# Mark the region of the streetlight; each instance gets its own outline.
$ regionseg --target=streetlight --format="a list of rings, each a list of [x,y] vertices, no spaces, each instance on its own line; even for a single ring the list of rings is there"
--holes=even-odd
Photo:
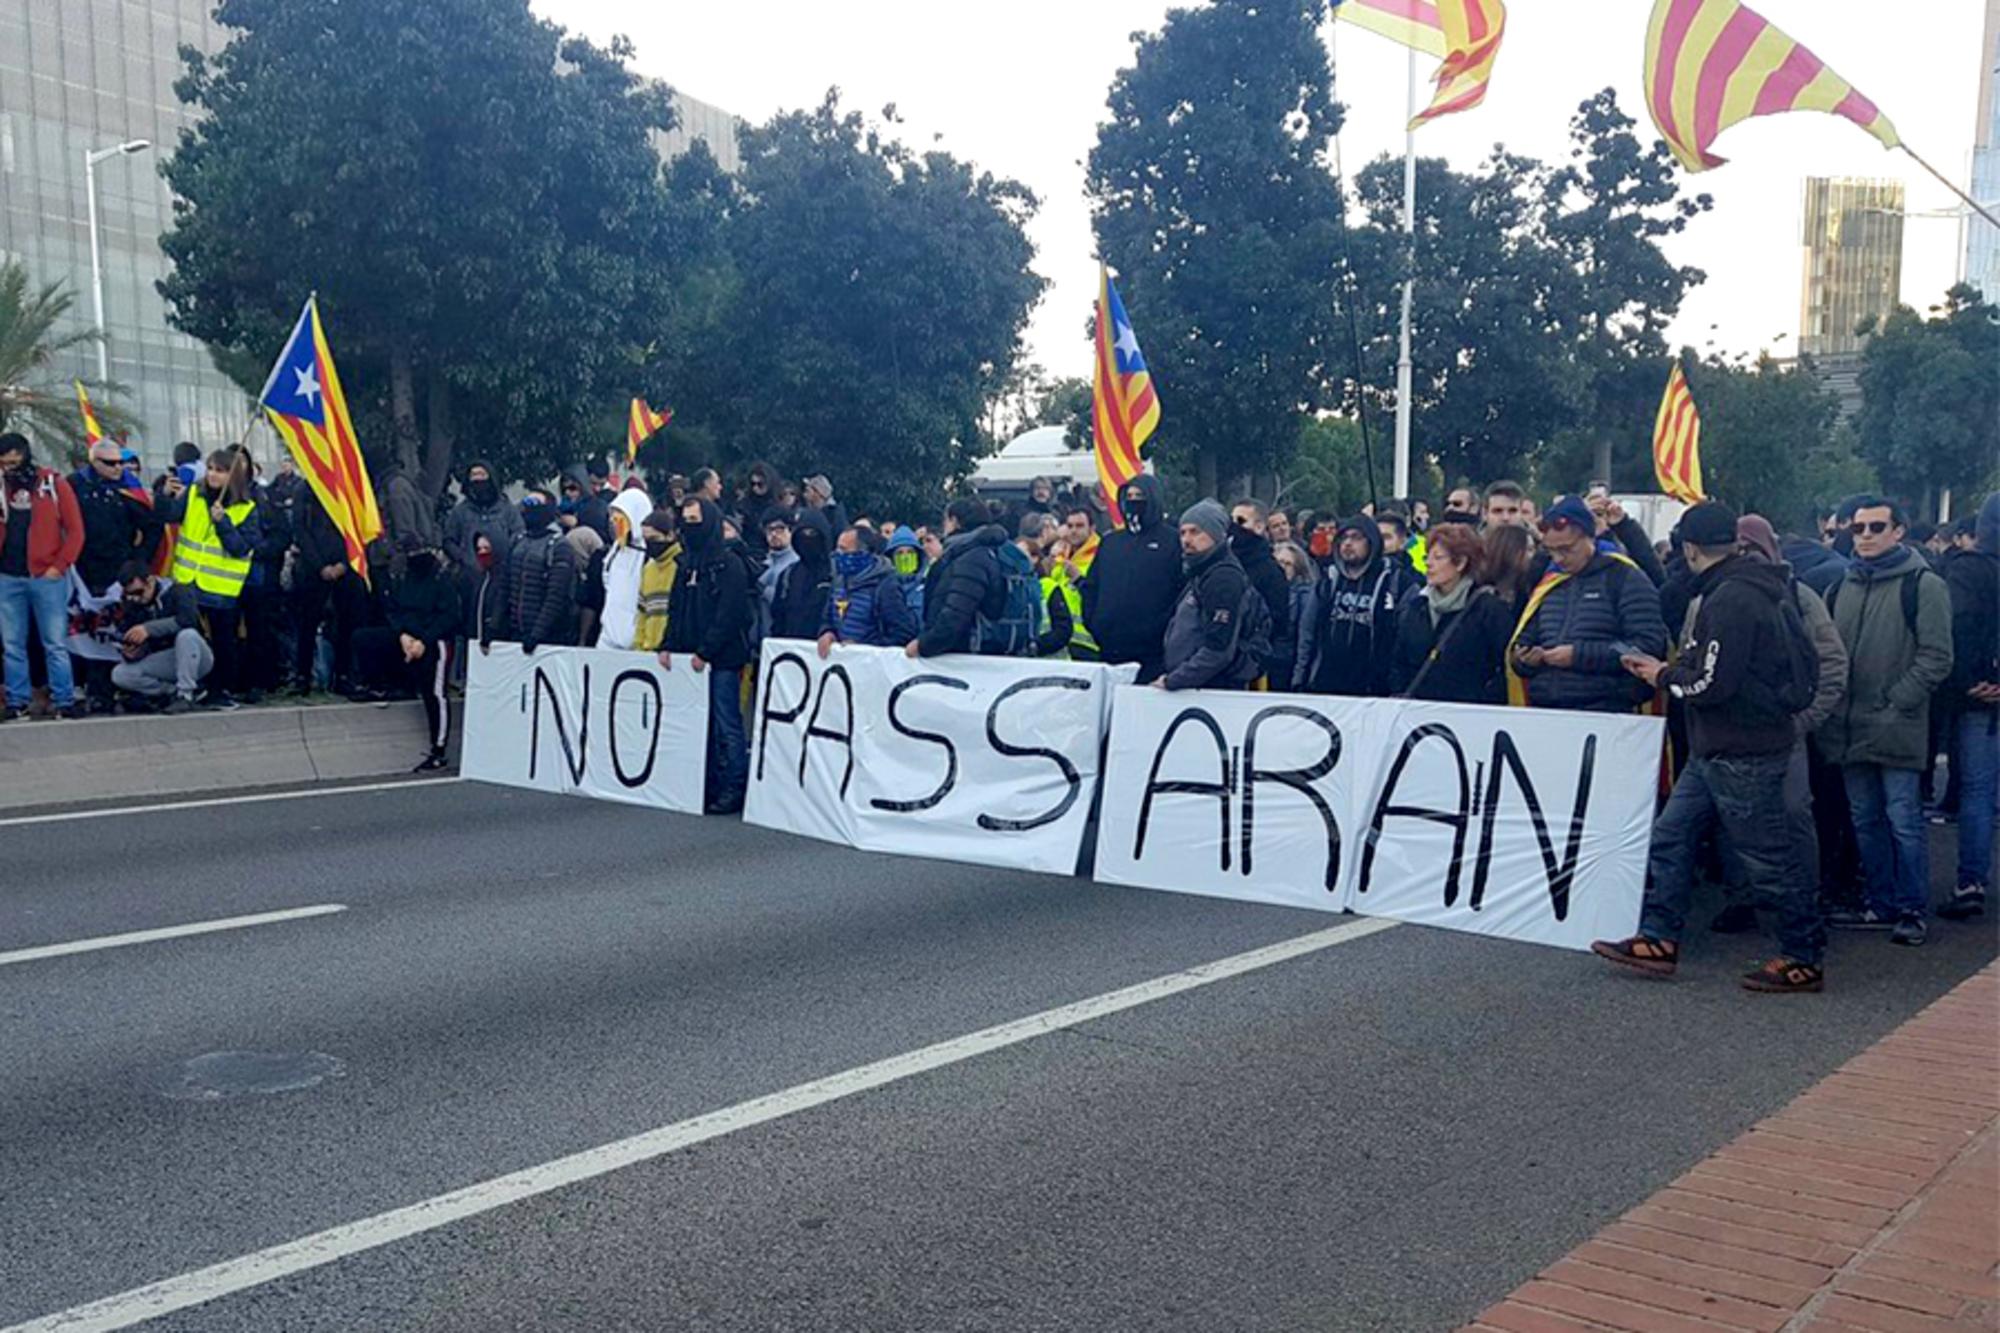
[[[97,354],[100,383],[109,380],[108,354],[97,202],[94,173],[97,165],[114,157],[139,153],[152,147],[149,140],[135,139],[112,147],[86,152],[84,160],[86,175],[95,324],[98,335]]]

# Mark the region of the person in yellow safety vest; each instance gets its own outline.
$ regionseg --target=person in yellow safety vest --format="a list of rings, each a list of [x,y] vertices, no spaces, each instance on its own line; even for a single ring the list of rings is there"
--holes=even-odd
[[[1094,661],[1101,657],[1100,648],[1083,620],[1079,582],[1089,571],[1099,547],[1100,539],[1086,510],[1078,508],[1066,515],[1050,575],[1043,580],[1045,598],[1053,589],[1060,588],[1064,601],[1071,613],[1073,628],[1070,644],[1070,655],[1073,660]]]
[[[1420,534],[1412,534],[1407,517],[1398,510],[1386,509],[1377,516],[1377,526],[1381,538],[1383,554],[1393,564],[1401,564],[1420,576],[1426,572],[1422,561],[1423,541]]]
[[[206,624],[214,665],[205,702],[211,708],[229,709],[236,706],[230,692],[239,686],[243,664],[239,641],[240,595],[251,570],[253,555],[263,536],[250,486],[251,468],[248,455],[234,448],[210,454],[203,479],[190,489],[170,478],[162,516],[165,522],[180,524],[170,572],[174,582],[191,586]]]

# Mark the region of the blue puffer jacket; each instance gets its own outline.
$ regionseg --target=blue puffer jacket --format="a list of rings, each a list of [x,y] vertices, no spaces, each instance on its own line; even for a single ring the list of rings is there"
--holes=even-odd
[[[883,647],[900,647],[920,637],[921,629],[904,598],[893,568],[884,557],[865,552],[835,554],[834,577],[820,633],[830,633],[843,643]]]
[[[922,548],[913,530],[906,525],[899,525],[886,544],[884,554],[893,564],[899,551],[908,550],[917,554],[916,571],[909,574],[896,573],[895,577],[911,613],[920,626],[924,617],[924,596],[925,574]]]
[[[1573,646],[1573,667],[1523,670],[1531,703],[1534,707],[1580,711],[1629,712],[1651,692],[1621,667],[1620,654],[1634,651],[1663,660],[1669,639],[1662,617],[1659,592],[1645,573],[1601,551],[1581,573],[1565,580],[1549,592],[1516,640],[1519,648]]]

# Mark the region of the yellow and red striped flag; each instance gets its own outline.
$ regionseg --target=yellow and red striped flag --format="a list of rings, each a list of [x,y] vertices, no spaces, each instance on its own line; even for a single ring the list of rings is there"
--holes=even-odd
[[[1123,486],[1142,471],[1141,449],[1158,425],[1162,410],[1129,318],[1106,268],[1100,265],[1100,297],[1097,305],[1093,386],[1093,432],[1096,462],[1112,522],[1123,525],[1118,498]]]
[[[1700,454],[1700,418],[1680,363],[1676,361],[1671,370],[1656,421],[1653,449],[1656,477],[1662,492],[1691,505],[1700,503],[1705,499]]]
[[[105,438],[82,381],[76,380],[75,386],[78,397],[85,437],[86,447],[94,445]]]
[[[627,458],[628,468],[634,464],[640,447],[649,438],[671,422],[673,415],[671,408],[659,412],[651,408],[643,398],[635,397],[631,403],[628,422],[628,441]]]
[[[1434,78],[1437,90],[1430,105],[1412,119],[1408,128],[1415,129],[1438,117],[1476,107],[1484,102],[1505,28],[1506,14],[1503,0],[1335,0],[1334,13],[1336,17],[1443,60]]]
[[[1843,116],[1872,135],[1890,150],[1903,146],[1895,128],[1879,108],[1809,50],[1738,0],[1656,0],[1648,28],[1645,65],[1645,96],[1655,124],[1680,162],[1691,172],[1705,171],[1725,162],[1709,148],[1720,132],[1748,118],[1794,111],[1814,111]]]
[[[313,491],[344,538],[349,565],[367,581],[369,575],[366,547],[383,532],[373,488],[356,438],[314,296],[309,298],[258,399]]]

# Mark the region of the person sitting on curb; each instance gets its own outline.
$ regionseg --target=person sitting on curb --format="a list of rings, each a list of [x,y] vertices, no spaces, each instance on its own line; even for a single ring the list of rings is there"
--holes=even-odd
[[[144,561],[129,560],[117,577],[123,591],[122,616],[126,627],[120,644],[124,660],[111,669],[112,686],[149,700],[166,700],[162,712],[179,715],[193,710],[199,689],[214,666],[214,656],[201,631],[201,613],[193,585],[176,583],[153,574]]]

